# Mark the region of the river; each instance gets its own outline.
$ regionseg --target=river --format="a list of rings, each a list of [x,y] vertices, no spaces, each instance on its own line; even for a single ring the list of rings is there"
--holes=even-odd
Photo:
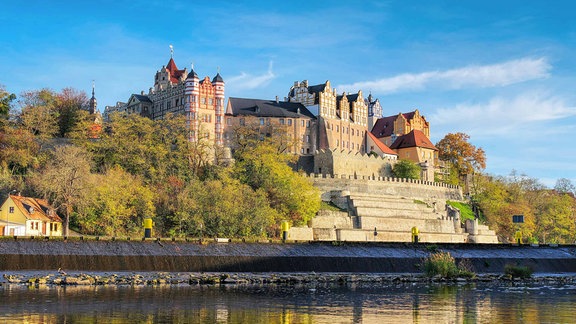
[[[28,285],[3,283],[0,287],[0,322],[39,323],[328,323],[333,324],[342,323],[576,323],[576,285],[564,283],[536,284],[517,281],[507,282],[448,283],[417,282],[411,283],[325,283],[287,284],[167,285],[92,285],[84,286]]]

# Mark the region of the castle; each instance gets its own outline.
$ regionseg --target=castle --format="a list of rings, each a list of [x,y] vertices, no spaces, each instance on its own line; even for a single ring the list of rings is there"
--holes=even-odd
[[[409,159],[421,167],[421,180],[433,181],[437,162],[437,150],[430,141],[430,125],[418,110],[385,117],[379,100],[370,95],[365,99],[362,90],[352,93],[338,93],[336,89],[331,87],[330,81],[311,86],[307,80],[294,82],[283,101],[277,99],[271,100],[230,97],[225,105],[225,83],[219,72],[211,79],[207,76],[200,80],[195,70],[179,69],[171,55],[168,63],[155,72],[154,84],[147,93],[132,94],[126,103],[119,102],[114,106],[107,106],[103,114],[106,121],[113,112],[135,113],[157,120],[165,118],[169,113],[184,115],[190,131],[189,136],[190,141],[205,140],[213,146],[233,149],[237,128],[249,125],[258,129],[262,136],[269,136],[280,129],[286,134],[284,152],[299,155],[298,167],[309,173],[333,175],[343,173],[365,176],[391,176],[391,170],[398,159]],[[380,160],[370,159],[368,155],[379,156]]]

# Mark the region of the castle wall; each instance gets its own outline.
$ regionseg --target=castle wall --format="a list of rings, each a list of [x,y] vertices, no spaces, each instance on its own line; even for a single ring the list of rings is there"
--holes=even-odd
[[[314,172],[319,174],[330,175],[352,174],[358,177],[392,177],[391,169],[396,162],[394,158],[386,158],[360,153],[336,150],[320,150],[315,153],[314,158]]]
[[[406,197],[428,201],[437,201],[440,203],[446,200],[463,200],[462,189],[458,186],[450,185],[441,183],[399,178],[383,177],[370,178],[365,176],[357,176],[346,174],[333,175],[335,177],[318,174],[311,174],[306,177],[309,177],[313,183],[313,185],[321,190],[322,200],[329,201],[333,195],[339,195],[341,191],[377,194]],[[444,208],[441,204],[438,208]]]

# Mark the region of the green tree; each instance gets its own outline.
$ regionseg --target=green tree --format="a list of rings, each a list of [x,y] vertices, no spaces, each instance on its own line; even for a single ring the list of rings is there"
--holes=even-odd
[[[11,102],[16,99],[16,95],[12,93],[7,92],[4,86],[0,84],[0,123],[1,123],[3,119],[7,119],[11,108]]]
[[[122,235],[133,236],[141,232],[142,225],[144,218],[153,216],[155,209],[153,202],[154,196],[152,190],[145,186],[139,178],[126,172],[119,167],[115,167],[102,174],[93,174],[87,185],[91,193],[78,202],[74,219],[74,223],[82,233],[98,235],[118,236]]]
[[[399,160],[393,167],[392,172],[394,176],[398,178],[413,179],[420,179],[421,168],[414,162],[407,160]]]
[[[64,216],[64,235],[69,235],[69,220],[75,206],[85,199],[88,193],[87,186],[90,174],[90,158],[88,153],[80,147],[70,145],[68,146],[59,146],[53,151],[53,156],[45,166],[34,174],[32,178],[32,186],[43,196],[47,198],[54,206],[62,211]]]
[[[312,218],[320,208],[319,191],[307,180],[291,169],[287,164],[294,161],[297,155],[279,153],[277,145],[272,138],[266,137],[256,142],[252,146],[248,146],[236,151],[235,175],[242,183],[246,183],[254,190],[265,190],[270,206],[278,211],[279,216],[291,221],[295,224],[304,224]],[[283,219],[276,219],[278,223]]]

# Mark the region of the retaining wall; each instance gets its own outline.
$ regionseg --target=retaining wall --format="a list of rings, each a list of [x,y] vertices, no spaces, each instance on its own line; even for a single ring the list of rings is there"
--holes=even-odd
[[[477,273],[502,273],[506,264],[531,266],[535,272],[546,273],[576,272],[576,246],[548,246],[535,247],[529,246],[455,244],[416,245],[410,244],[360,243],[326,243],[322,242],[302,243],[221,243],[200,244],[189,242],[157,241],[127,241],[33,240],[0,240],[0,270],[24,271],[29,270],[45,270],[54,271],[58,269],[84,271],[154,271],[187,272],[217,271],[226,272],[344,272],[387,273],[420,272],[418,265],[433,251],[448,251],[458,260],[467,259]]]

